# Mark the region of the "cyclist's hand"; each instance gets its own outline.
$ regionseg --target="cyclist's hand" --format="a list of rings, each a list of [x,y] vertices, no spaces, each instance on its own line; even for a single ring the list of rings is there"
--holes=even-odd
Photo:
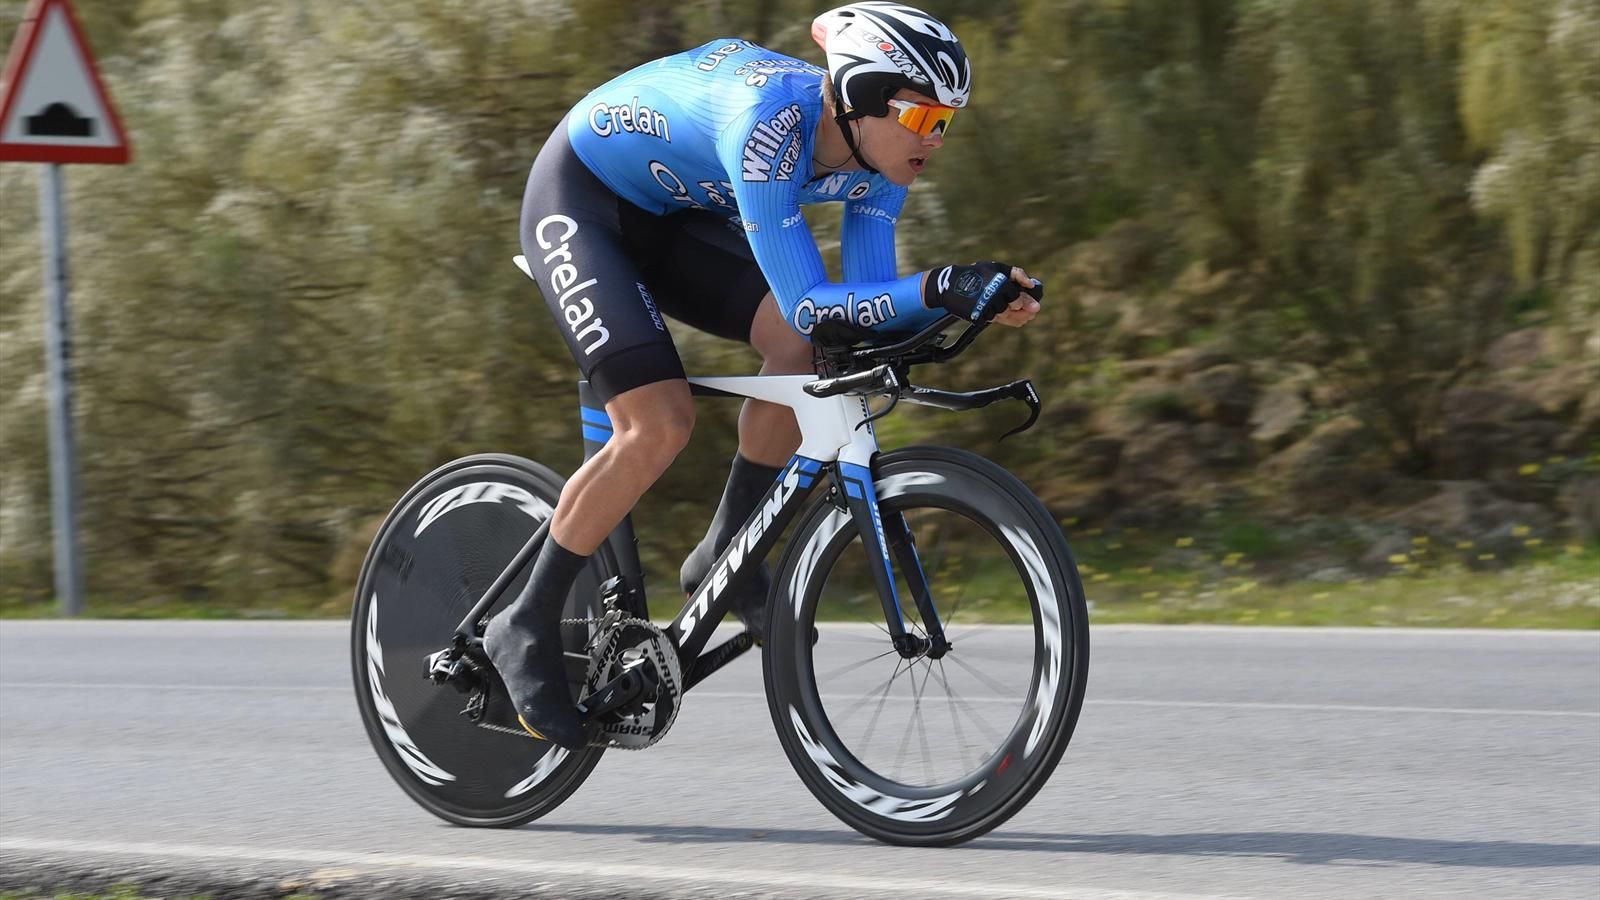
[[[1023,292],[993,319],[994,323],[1015,327],[1020,327],[1033,320],[1040,310],[1040,299],[1043,289],[1042,283],[1031,277],[1020,267],[1012,267],[1012,278],[1020,287]]]
[[[924,282],[924,303],[930,307],[939,307],[974,322],[997,320],[1009,325],[1022,325],[1037,313],[1038,303],[1031,298],[1019,299],[1023,287],[1035,288],[1035,282],[1020,269],[998,261],[985,261],[967,265],[953,265],[930,271]]]

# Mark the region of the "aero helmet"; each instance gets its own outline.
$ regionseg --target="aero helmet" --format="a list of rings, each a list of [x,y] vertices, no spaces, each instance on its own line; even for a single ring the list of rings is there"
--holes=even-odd
[[[970,95],[971,66],[962,47],[950,28],[921,10],[897,3],[873,0],[846,5],[819,15],[812,24],[812,37],[826,53],[828,71],[847,118],[887,115],[887,101],[901,88],[911,88],[948,107],[965,107]]]

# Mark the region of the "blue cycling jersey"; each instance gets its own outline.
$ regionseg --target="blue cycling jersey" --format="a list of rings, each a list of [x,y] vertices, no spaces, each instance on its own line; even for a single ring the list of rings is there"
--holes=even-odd
[[[603,183],[635,206],[663,215],[689,208],[719,212],[743,231],[787,321],[808,336],[820,321],[832,317],[880,331],[907,331],[923,326],[944,312],[922,304],[921,273],[897,279],[894,231],[907,190],[880,176],[857,171],[813,175],[814,138],[822,115],[821,68],[741,39],[719,39],[691,50],[642,65],[596,88],[571,110],[568,137],[575,152]],[[799,206],[829,201],[847,203],[842,223],[843,283],[832,283]]]

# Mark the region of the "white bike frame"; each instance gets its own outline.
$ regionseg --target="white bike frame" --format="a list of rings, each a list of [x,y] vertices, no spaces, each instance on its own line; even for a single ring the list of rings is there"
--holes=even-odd
[[[794,410],[802,442],[768,493],[727,546],[667,632],[677,649],[685,672],[692,672],[717,624],[733,609],[727,586],[761,565],[810,494],[826,480],[838,503],[854,519],[870,559],[881,559],[882,565],[870,567],[884,607],[887,627],[898,648],[908,640],[891,563],[891,545],[921,610],[928,632],[942,635],[904,519],[896,515],[886,524],[879,512],[871,465],[879,450],[867,397],[851,394],[817,397],[806,392],[805,386],[820,379],[815,375],[688,377],[694,395],[751,398],[786,406]],[[587,382],[579,382],[586,459],[598,451],[612,435],[611,421]],[[630,516],[607,539],[612,548],[624,548],[618,561],[626,581],[638,594],[638,612],[644,613],[643,580]],[[524,256],[514,259],[521,271],[533,278]]]

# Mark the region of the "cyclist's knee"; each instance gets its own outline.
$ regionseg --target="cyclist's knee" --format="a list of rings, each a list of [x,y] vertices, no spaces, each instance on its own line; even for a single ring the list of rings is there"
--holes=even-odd
[[[751,345],[762,355],[767,373],[806,373],[812,371],[812,352],[810,343],[789,325],[778,309],[774,296],[770,292],[762,301],[752,325],[750,337]]]
[[[665,468],[687,444],[693,431],[695,416],[692,399],[687,382],[680,378],[642,386],[624,393],[607,403],[607,411],[612,422],[617,450],[641,462],[654,461]]]

